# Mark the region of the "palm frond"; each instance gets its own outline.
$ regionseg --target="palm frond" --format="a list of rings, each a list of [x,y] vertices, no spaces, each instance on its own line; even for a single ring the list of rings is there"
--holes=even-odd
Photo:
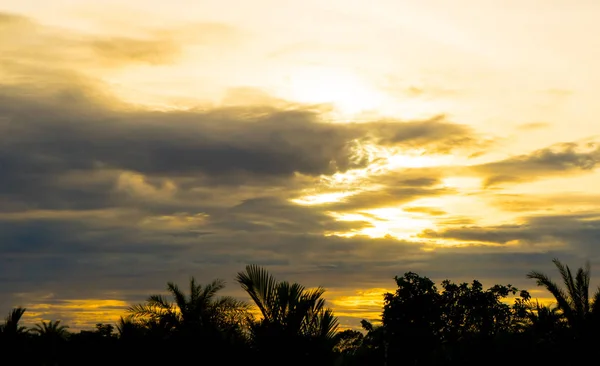
[[[41,323],[36,324],[34,328],[30,330],[32,333],[36,333],[40,336],[50,337],[65,338],[67,334],[68,325],[61,325],[61,320],[54,321],[50,320],[49,322],[42,321]]]
[[[225,288],[225,283],[223,280],[219,279],[215,279],[209,284],[205,285],[202,292],[200,296],[206,300],[204,301],[209,301],[213,299],[219,291],[220,291]]]
[[[594,316],[599,317],[600,317],[600,288],[599,286],[593,296],[591,307],[591,312]]]
[[[189,296],[190,302],[196,302],[199,297],[200,297],[201,289],[201,285],[197,284],[195,279],[192,275],[192,277],[190,277],[190,294]]]
[[[11,310],[5,319],[5,321],[2,327],[2,331],[5,333],[19,334],[27,332],[27,327],[19,325],[20,320],[26,311],[26,308],[20,307],[16,307]]]
[[[185,313],[187,309],[186,308],[187,302],[184,294],[177,285],[171,282],[167,282],[167,289],[175,299],[175,304],[179,309],[183,313]],[[169,303],[163,296],[157,295],[161,297],[160,298],[159,302],[163,304]]]
[[[247,265],[244,272],[238,272],[236,279],[237,281],[248,294],[259,309],[263,317],[268,320],[273,320],[273,306],[277,290],[277,283],[274,278],[264,269],[255,265]]]
[[[562,279],[567,290],[567,296],[566,298],[570,303],[576,312],[580,312],[581,304],[577,302],[578,296],[575,283],[570,269],[568,266],[564,265],[556,258],[554,258],[553,262],[558,269]]]
[[[590,269],[589,260],[585,265],[585,268],[579,268],[576,275],[575,285],[578,299],[577,300],[581,305],[582,315],[588,314],[590,309],[589,296]]]
[[[554,297],[556,299],[558,308],[563,312],[565,316],[570,322],[574,322],[574,316],[570,301],[569,302],[568,297],[562,289],[546,275],[540,272],[532,271],[527,274],[527,278],[535,279],[538,286],[542,286],[546,288]]]
[[[320,336],[330,339],[332,339],[335,337],[337,330],[339,326],[339,322],[338,318],[334,316],[332,309],[326,309],[319,313],[319,324]]]
[[[156,295],[151,295],[147,298],[146,302],[148,306],[155,307],[158,309],[164,310],[166,311],[170,311],[174,309],[175,305],[170,302],[167,298],[162,295],[158,295],[154,294]]]

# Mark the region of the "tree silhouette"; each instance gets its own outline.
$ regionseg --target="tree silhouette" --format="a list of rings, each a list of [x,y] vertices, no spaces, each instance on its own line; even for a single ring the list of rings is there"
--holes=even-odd
[[[169,334],[174,333],[189,336],[219,331],[241,330],[241,323],[246,319],[249,306],[244,302],[228,296],[217,297],[217,293],[225,287],[223,280],[216,280],[204,286],[197,284],[193,276],[190,280],[190,294],[186,296],[179,286],[171,282],[167,284],[167,289],[175,301],[171,303],[164,295],[152,295],[148,297],[145,303],[132,306],[127,310],[134,319],[141,319],[152,330],[157,328],[163,330]]]
[[[324,289],[320,287],[313,289],[308,289],[297,283],[291,283],[284,281],[279,282],[263,268],[255,265],[248,265],[243,272],[238,272],[237,281],[252,299],[262,315],[261,319],[252,323],[251,332],[254,345],[261,351],[271,353],[275,357],[285,355],[285,363],[294,362],[301,363],[312,357],[322,361],[331,353],[335,343],[334,339],[338,325],[338,321],[331,309],[325,308]],[[278,363],[272,359],[270,362]],[[313,359],[312,363],[317,362]]]
[[[364,334],[355,330],[347,329],[336,334],[335,339],[335,345],[334,350],[337,356],[336,359],[336,365],[357,365],[359,353],[363,346]]]
[[[386,358],[391,365],[399,362],[418,363],[433,355],[433,351],[439,346],[439,332],[442,327],[441,320],[441,296],[433,281],[426,277],[422,277],[412,272],[408,272],[400,277],[395,277],[398,288],[395,293],[385,293],[384,298],[384,307],[382,320],[385,336]]]
[[[31,329],[31,333],[37,335],[36,343],[40,344],[40,349],[43,351],[36,355],[43,364],[52,365],[56,365],[63,354],[63,348],[69,335],[67,330],[69,327],[65,325],[61,325],[61,321],[51,321],[46,322],[44,321],[35,325],[35,327]]]
[[[568,266],[562,264],[556,257],[553,261],[560,274],[565,287],[565,290],[545,274],[537,271],[532,271],[527,274],[527,278],[535,279],[538,286],[543,286],[553,295],[556,300],[558,308],[572,329],[577,333],[584,332],[592,320],[597,321],[597,316],[600,315],[600,287],[594,294],[591,300],[589,295],[590,269],[589,261],[583,268],[579,268],[574,276]]]
[[[42,321],[41,323],[36,324],[34,328],[31,329],[31,332],[37,334],[42,337],[48,338],[59,339],[65,339],[68,334],[67,328],[68,330],[69,326],[67,325],[61,325],[61,320],[55,321],[50,320],[49,322]]]
[[[556,344],[561,336],[566,326],[564,319],[560,313],[560,311],[557,306],[542,305],[537,301],[531,304],[527,315],[527,319],[529,322],[527,330],[535,337],[537,343],[541,343]]]
[[[3,324],[0,324],[0,349],[6,350],[10,350],[11,353],[18,354],[25,352],[27,352],[27,345],[29,332],[27,328],[21,325],[20,322],[26,310],[24,307],[18,307],[12,309],[5,318]]]
[[[125,317],[121,316],[116,326],[118,335],[121,340],[136,340],[142,337],[146,334],[146,329],[143,323],[137,321],[132,315]]]
[[[22,307],[18,307],[11,310],[5,319],[4,324],[0,325],[0,332],[6,337],[17,336],[23,334],[27,332],[27,328],[19,324],[21,319],[27,309]]]
[[[488,349],[492,349],[496,339],[506,336],[515,331],[526,315],[522,305],[530,297],[526,291],[521,291],[515,305],[506,304],[503,300],[509,296],[516,295],[519,291],[511,285],[495,285],[485,290],[480,282],[475,280],[470,284],[466,283],[456,284],[446,280],[441,283],[442,291],[439,291],[434,282],[413,272],[407,272],[403,276],[395,278],[398,288],[395,293],[384,294],[384,309],[382,318],[386,357],[389,364],[404,362],[411,364],[465,363],[483,356]]]

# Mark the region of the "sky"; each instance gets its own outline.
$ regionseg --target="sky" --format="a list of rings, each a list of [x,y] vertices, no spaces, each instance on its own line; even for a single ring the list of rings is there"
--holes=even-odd
[[[191,275],[203,283],[219,277],[229,283],[223,294],[244,297],[233,278],[249,263],[264,266],[279,279],[327,287],[326,297],[345,327],[358,327],[360,319],[380,316],[383,291],[394,291],[394,276],[412,271],[436,280],[480,281],[486,286],[510,283],[541,299],[550,297],[524,276],[531,270],[553,272],[552,257],[577,268],[589,260],[593,268],[600,268],[600,173],[600,104],[595,100],[600,93],[600,2],[589,0],[437,0],[305,1],[179,0],[164,1],[0,0],[0,312],[19,305],[28,307],[26,322],[61,319],[75,329],[86,329],[101,321],[114,322],[127,306],[165,289],[167,280],[185,284]]]

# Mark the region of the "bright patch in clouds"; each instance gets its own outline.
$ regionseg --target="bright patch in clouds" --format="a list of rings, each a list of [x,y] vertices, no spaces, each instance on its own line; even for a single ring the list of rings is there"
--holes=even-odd
[[[340,69],[317,67],[295,69],[291,71],[288,81],[289,92],[283,94],[288,99],[308,104],[332,104],[336,112],[335,114],[341,118],[350,118],[363,111],[377,110],[385,102],[386,96],[359,79],[356,73]]]
[[[332,232],[327,234],[345,237],[351,237],[357,235],[364,235],[373,238],[377,238],[392,237],[398,239],[409,239],[424,230],[434,227],[433,223],[426,219],[416,217],[413,214],[406,212],[399,208],[380,208],[366,210],[356,213],[343,213],[331,212],[330,215],[340,221],[368,222],[369,227],[353,230],[346,232]]]

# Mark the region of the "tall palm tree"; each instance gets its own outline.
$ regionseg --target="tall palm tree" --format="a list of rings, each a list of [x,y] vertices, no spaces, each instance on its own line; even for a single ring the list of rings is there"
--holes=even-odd
[[[6,336],[15,336],[23,334],[27,332],[27,328],[25,326],[21,326],[19,323],[27,308],[20,307],[16,307],[18,308],[13,308],[5,319],[4,324],[0,325],[0,333]]]
[[[228,296],[216,297],[217,293],[225,287],[225,283],[218,279],[204,286],[196,283],[195,279],[191,276],[190,283],[190,294],[186,296],[179,286],[171,282],[167,283],[167,289],[175,301],[171,303],[164,295],[152,295],[148,297],[145,303],[132,306],[127,310],[134,319],[142,319],[152,329],[161,328],[170,333],[176,332],[190,334],[197,334],[203,331],[218,330],[231,330],[238,327],[241,321],[247,317],[248,304]]]
[[[65,339],[68,334],[67,328],[68,330],[69,326],[67,325],[61,325],[61,320],[54,321],[50,320],[49,322],[42,321],[41,324],[36,324],[34,328],[30,331],[43,337],[58,339]]]
[[[237,281],[250,296],[262,315],[262,319],[254,324],[253,331],[255,337],[262,334],[270,340],[277,338],[298,337],[315,341],[324,341],[334,345],[334,338],[338,325],[338,320],[333,314],[332,310],[325,307],[324,289],[320,287],[310,290],[297,283],[279,282],[264,269],[255,265],[248,265],[243,272],[238,272]]]
[[[557,303],[557,307],[562,313],[570,327],[576,330],[580,330],[594,315],[600,315],[600,288],[596,291],[591,299],[589,295],[590,271],[590,265],[588,261],[583,268],[579,268],[574,276],[568,266],[562,264],[556,257],[553,261],[561,276],[565,289],[564,289],[545,274],[537,271],[532,271],[527,274],[528,278],[537,280],[537,286],[543,286],[553,295]]]

